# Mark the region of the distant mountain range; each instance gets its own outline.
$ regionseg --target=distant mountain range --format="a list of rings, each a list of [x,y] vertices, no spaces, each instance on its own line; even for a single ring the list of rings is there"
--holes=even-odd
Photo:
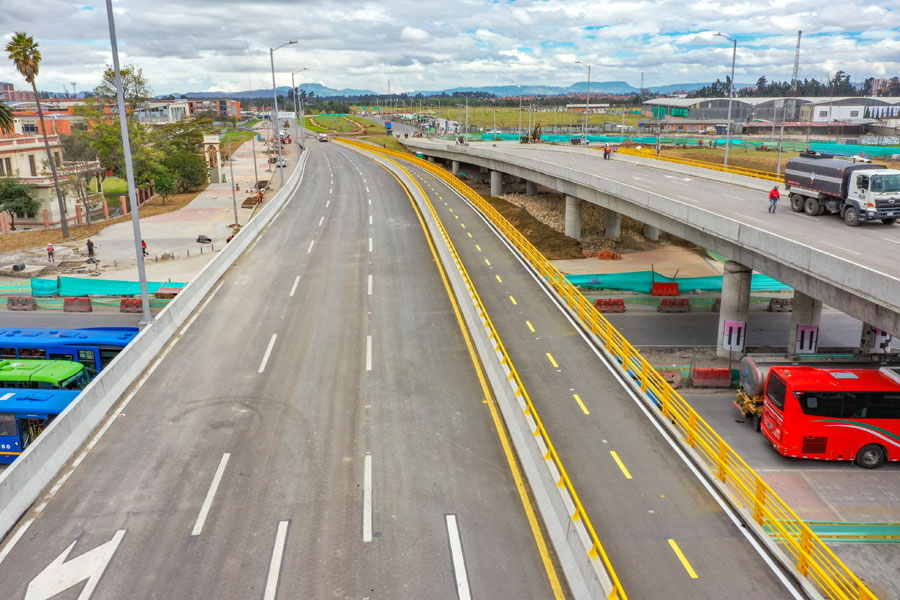
[[[405,92],[409,96],[420,94],[427,96],[465,92],[487,93],[499,96],[516,96],[520,94],[531,96],[561,96],[569,94],[585,94],[589,86],[585,81],[575,83],[567,87],[535,85],[523,85],[520,90],[519,85],[485,86],[465,86],[436,90]],[[336,89],[317,83],[300,83],[298,89],[308,92],[312,92],[319,97],[383,96],[387,94],[364,89],[354,89],[350,88]],[[182,95],[190,98],[224,98],[245,99],[270,97],[272,93],[271,89],[256,89],[229,93],[223,92],[189,92]],[[641,90],[623,81],[590,82],[590,93],[621,95],[638,94]],[[679,92],[692,92],[709,85],[711,82],[651,86],[644,89],[656,94],[669,94]],[[290,86],[279,86],[277,90],[279,95],[285,95],[290,91]],[[754,85],[737,83],[737,89]],[[182,94],[170,94],[178,98]],[[158,99],[169,95],[158,95]]]

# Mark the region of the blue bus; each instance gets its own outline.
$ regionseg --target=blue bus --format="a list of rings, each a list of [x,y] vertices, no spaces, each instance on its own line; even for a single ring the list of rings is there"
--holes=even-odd
[[[0,328],[0,360],[34,359],[41,360],[67,360],[81,363],[92,377],[110,363],[126,345],[134,339],[140,331],[137,327],[98,327],[77,329],[44,329]]]
[[[25,449],[78,395],[81,391],[73,390],[63,390],[0,388],[0,464],[11,464]]]

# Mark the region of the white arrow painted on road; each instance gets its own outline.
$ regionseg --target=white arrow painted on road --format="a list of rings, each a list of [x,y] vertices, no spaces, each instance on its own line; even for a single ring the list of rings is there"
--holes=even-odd
[[[125,534],[125,529],[116,531],[111,540],[67,562],[67,558],[77,542],[74,542],[29,583],[24,600],[46,600],[75,585],[88,578],[88,581],[78,597],[78,600],[88,600]]]
[[[677,179],[683,181],[689,182],[693,180],[690,178],[683,178],[675,176],[669,175],[665,175],[666,178],[673,179]]]

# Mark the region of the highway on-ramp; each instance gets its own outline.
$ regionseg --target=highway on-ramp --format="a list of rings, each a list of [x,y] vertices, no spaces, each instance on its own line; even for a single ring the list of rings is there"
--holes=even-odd
[[[132,401],[117,408],[104,435],[51,485],[0,547],[0,574],[4,598],[45,599],[196,598],[200,599],[297,598],[564,598],[567,594],[504,441],[423,230],[406,194],[385,169],[337,144],[313,144],[301,188],[188,321],[136,385]]]
[[[737,523],[723,503],[717,501],[613,373],[513,253],[470,205],[439,179],[415,167],[410,167],[437,209],[543,421],[629,598],[792,598],[796,592],[767,556],[755,549],[744,527]]]

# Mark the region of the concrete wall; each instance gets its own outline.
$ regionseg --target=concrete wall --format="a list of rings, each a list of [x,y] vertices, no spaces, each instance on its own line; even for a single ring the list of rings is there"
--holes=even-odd
[[[240,232],[158,315],[153,323],[143,328],[138,335],[47,428],[0,477],[0,536],[5,535],[81,447],[122,396],[150,364],[206,295],[276,214],[298,187],[307,157],[305,152],[286,184]]]
[[[488,146],[459,146],[417,138],[403,140],[404,144],[418,152],[450,160],[458,160],[523,178],[625,215],[706,248],[772,277],[852,316],[900,336],[900,279],[871,269],[751,225],[624,183],[615,182],[600,176],[570,168],[563,164],[537,161],[530,157],[500,152]],[[615,159],[650,161],[657,168],[656,160],[621,156]],[[720,176],[750,178],[713,172],[707,179]],[[762,189],[769,189],[770,182],[762,182]],[[679,165],[671,165],[683,169],[698,169]],[[695,176],[692,171],[677,171]]]

